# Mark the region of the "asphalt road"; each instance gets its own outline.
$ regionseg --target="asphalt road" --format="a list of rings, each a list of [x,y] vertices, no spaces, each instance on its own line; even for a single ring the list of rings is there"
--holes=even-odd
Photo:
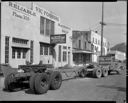
[[[59,90],[50,90],[45,94],[38,95],[34,94],[29,90],[31,89],[25,89],[15,92],[8,92],[3,90],[4,86],[3,82],[4,80],[4,78],[0,78],[0,100],[7,100],[5,101],[12,100],[25,100],[34,101],[53,100],[51,101],[58,100],[68,100],[91,101],[118,101],[115,103],[124,103],[124,100],[126,100],[126,74],[125,69],[120,76],[115,74],[107,76],[109,77],[101,78],[100,79],[89,77],[83,78],[69,79],[68,81],[63,73],[63,78],[65,78],[65,79],[62,83],[62,85]]]

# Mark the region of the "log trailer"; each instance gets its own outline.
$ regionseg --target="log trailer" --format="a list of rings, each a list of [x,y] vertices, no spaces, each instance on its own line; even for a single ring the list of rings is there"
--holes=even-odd
[[[17,71],[13,72],[8,74],[5,78],[4,85],[5,83],[5,89],[10,91],[14,91],[16,87],[17,87],[23,83],[23,82],[27,82],[29,84],[29,88],[35,93],[38,94],[42,94],[46,93],[49,89],[55,90],[60,88],[62,83],[62,73],[66,74],[66,76],[68,76],[67,73],[70,72],[74,72],[76,73],[76,77],[82,77],[82,78],[86,77],[86,75],[90,73],[94,76],[92,77],[100,78],[101,76],[106,77],[110,72],[115,71],[119,74],[122,66],[121,63],[118,62],[113,59],[113,57],[109,56],[100,56],[99,59],[99,63],[92,63],[87,66],[82,66],[80,67],[76,66],[69,69],[54,69],[53,65],[49,64],[45,64],[29,65],[19,65],[19,67]]]

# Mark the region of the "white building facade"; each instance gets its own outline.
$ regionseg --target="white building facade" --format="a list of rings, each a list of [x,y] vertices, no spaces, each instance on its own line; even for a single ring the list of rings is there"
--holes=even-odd
[[[1,5],[1,37],[0,48],[1,46],[0,52],[1,57],[0,64],[8,64],[17,69],[18,65],[22,65],[26,63],[26,61],[27,61],[33,64],[37,64],[41,61],[45,64],[52,64],[56,67],[60,67],[65,65],[66,64],[72,65],[72,43],[71,39],[72,33],[72,29],[61,24],[60,19],[61,18],[57,16],[51,12],[46,10],[43,8],[33,3],[32,8],[33,9],[30,9],[15,2],[2,2]],[[50,35],[55,35],[58,34],[66,34],[66,43],[54,45],[50,43]]]
[[[93,51],[92,58],[92,62],[98,62],[98,58],[101,54],[101,34],[100,36],[97,32],[91,31],[91,36],[92,50]],[[109,46],[108,43],[107,39],[103,37],[103,55],[107,55],[108,47]]]

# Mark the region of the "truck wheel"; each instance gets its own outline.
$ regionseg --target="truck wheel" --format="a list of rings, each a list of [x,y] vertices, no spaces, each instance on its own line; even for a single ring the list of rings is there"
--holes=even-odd
[[[5,89],[10,91],[14,91],[15,87],[16,88],[15,75],[17,73],[11,73],[8,75],[7,76],[4,81]]]
[[[83,77],[82,78],[86,77],[87,73],[88,72],[84,69],[82,69],[79,73],[79,77]]]
[[[97,78],[100,78],[102,75],[102,70],[99,68],[95,69],[93,71],[93,76]]]
[[[121,75],[119,74],[121,74],[121,70],[116,70],[117,74]]]
[[[46,93],[48,91],[49,87],[49,79],[46,73],[42,73],[38,74],[35,78],[35,93],[40,94]]]
[[[29,84],[30,88],[34,93],[35,91],[35,78],[38,74],[39,73],[36,73],[32,74],[32,75],[29,80]]]
[[[61,72],[55,71],[51,74],[50,79],[50,89],[54,90],[59,89],[62,83],[62,75],[59,73]]]
[[[102,73],[103,77],[109,76],[108,75],[108,70],[105,68],[103,68]]]

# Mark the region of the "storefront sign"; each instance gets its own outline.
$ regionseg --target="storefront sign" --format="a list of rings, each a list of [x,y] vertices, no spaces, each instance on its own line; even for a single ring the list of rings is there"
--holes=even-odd
[[[31,10],[28,9],[13,2],[9,2],[9,7],[11,7],[16,10],[25,14],[36,16],[36,13]]]
[[[59,17],[58,17],[52,13],[42,8],[40,8],[36,6],[35,5],[36,12],[37,12],[46,17],[55,21],[59,22]]]
[[[51,44],[62,43],[66,43],[66,34],[61,34],[57,35],[51,35],[50,38],[50,42]]]

